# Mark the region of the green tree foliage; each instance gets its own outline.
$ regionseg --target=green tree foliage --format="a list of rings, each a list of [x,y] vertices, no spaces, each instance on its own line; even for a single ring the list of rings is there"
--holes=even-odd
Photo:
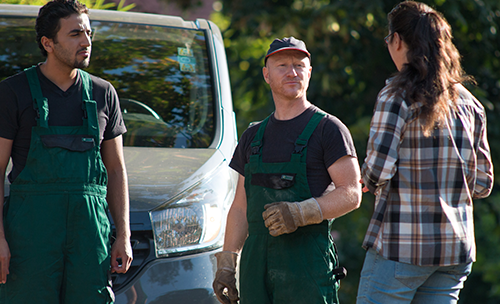
[[[364,160],[371,117],[377,94],[386,80],[396,69],[387,51],[383,38],[388,33],[386,15],[400,1],[388,0],[267,0],[242,1],[222,0],[223,9],[211,17],[222,28],[229,61],[234,103],[236,108],[239,132],[244,131],[249,122],[263,119],[274,110],[270,91],[262,76],[263,58],[273,38],[292,35],[305,41],[312,56],[313,73],[307,99],[321,108],[339,117],[350,129],[354,138],[360,162]],[[455,43],[463,56],[463,64],[466,72],[476,78],[478,85],[469,87],[487,109],[489,138],[495,165],[500,163],[500,4],[498,0],[422,0],[444,14],[454,30]],[[462,293],[460,303],[498,303],[500,299],[500,225],[499,188],[497,180],[494,191],[490,198],[475,202],[476,238],[478,254],[473,273],[469,278]],[[334,227],[342,264],[348,268],[349,276],[342,281],[341,302],[354,304],[360,270],[365,256],[361,245],[373,208],[373,196],[365,193],[361,209],[336,220]]]
[[[84,4],[88,7],[94,9],[115,9],[121,11],[127,11],[135,7],[135,4],[132,4],[125,6],[125,0],[121,0],[118,5],[112,2],[105,3],[105,0],[80,0],[80,2]],[[0,3],[11,4],[16,4],[37,5],[42,5],[46,4],[49,0],[0,0]]]

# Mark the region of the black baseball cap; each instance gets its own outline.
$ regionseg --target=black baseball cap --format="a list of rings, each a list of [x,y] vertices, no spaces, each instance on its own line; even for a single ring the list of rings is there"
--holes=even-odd
[[[311,55],[308,51],[304,42],[293,37],[286,37],[282,39],[275,39],[270,45],[270,47],[267,53],[265,58],[265,62],[267,62],[268,57],[281,51],[288,50],[295,50],[300,51],[304,53],[308,56],[309,59],[311,59]]]

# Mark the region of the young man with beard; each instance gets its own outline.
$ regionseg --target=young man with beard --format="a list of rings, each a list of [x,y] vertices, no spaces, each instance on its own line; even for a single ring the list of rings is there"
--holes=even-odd
[[[126,130],[120,111],[118,97],[111,83],[80,70],[89,66],[91,50],[91,30],[87,8],[75,0],[53,0],[41,8],[36,22],[37,42],[46,61],[0,82],[0,182],[3,186],[8,161],[12,159],[13,167],[8,176],[10,183],[10,195],[5,202],[0,233],[0,303],[111,303],[114,296],[109,282],[110,272],[125,273],[133,260],[130,244],[129,214],[127,178],[122,149],[122,135]],[[116,227],[116,241],[110,246],[110,223],[107,216],[108,205]],[[3,187],[0,187],[0,199],[4,198]]]

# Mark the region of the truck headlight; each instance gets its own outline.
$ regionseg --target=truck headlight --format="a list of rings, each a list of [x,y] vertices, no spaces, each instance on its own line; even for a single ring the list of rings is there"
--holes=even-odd
[[[189,189],[157,209],[150,212],[157,257],[163,257],[174,253],[214,248],[222,246],[227,211],[234,197],[235,185],[235,174],[226,166],[220,166],[214,173],[199,182]]]

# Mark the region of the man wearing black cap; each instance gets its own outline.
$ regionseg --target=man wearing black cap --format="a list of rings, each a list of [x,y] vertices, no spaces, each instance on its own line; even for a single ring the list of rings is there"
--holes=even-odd
[[[274,39],[265,58],[264,78],[271,88],[276,111],[263,121],[248,128],[243,134],[234,154],[230,166],[240,174],[234,201],[228,215],[224,247],[222,252],[217,253],[217,271],[213,289],[221,303],[233,304],[240,300],[240,304],[295,303],[338,303],[338,281],[344,274],[340,267],[329,227],[333,221],[329,220],[343,215],[359,207],[361,196],[359,167],[354,146],[349,130],[337,118],[322,111],[307,100],[306,93],[311,75],[311,57],[303,41],[292,38]],[[240,251],[240,295],[236,287],[235,269]]]

